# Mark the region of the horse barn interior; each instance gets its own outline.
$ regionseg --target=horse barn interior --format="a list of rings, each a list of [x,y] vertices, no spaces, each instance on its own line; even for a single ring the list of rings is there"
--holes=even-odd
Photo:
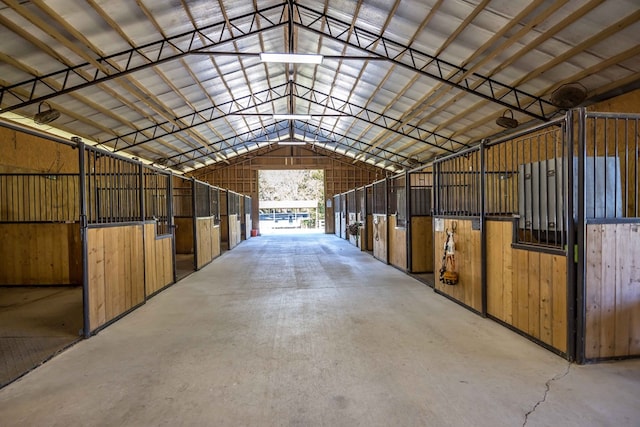
[[[410,392],[378,408],[381,390],[356,397],[337,394],[328,406],[308,407],[314,383],[291,379],[286,391],[276,389],[267,364],[251,371],[270,396],[289,395],[292,408],[258,400],[263,412],[234,412],[238,399],[219,407],[220,424],[253,424],[268,412],[265,424],[365,424],[512,425],[633,425],[639,418],[640,290],[640,4],[635,0],[253,0],[157,0],[121,1],[4,0],[0,2],[0,260],[0,413],[3,425],[41,424],[54,415],[69,424],[158,424],[158,418],[80,418],[94,406],[59,413],[53,400],[37,400],[46,392],[72,398],[56,387],[71,379],[48,377],[47,365],[74,371],[64,360],[107,341],[105,361],[129,330],[142,341],[141,318],[154,318],[167,332],[188,322],[176,313],[193,316],[193,336],[199,319],[241,305],[277,330],[274,341],[288,335],[307,336],[311,344],[294,347],[291,369],[331,364],[340,349],[354,356],[350,363],[362,367],[363,342],[413,349],[399,334],[338,344],[323,336],[328,321],[347,314],[305,317],[302,306],[349,310],[377,300],[374,294],[351,301],[335,299],[363,286],[385,295],[380,316],[415,316],[403,326],[433,322],[408,341],[424,345],[426,360],[454,360],[424,344],[444,340],[419,335],[463,317],[471,330],[480,322],[503,340],[459,360],[507,363],[495,347],[518,345],[541,360],[568,364],[565,374],[531,380],[522,387],[540,382],[545,395],[529,409],[507,404],[490,416],[417,411]],[[324,171],[324,234],[302,238],[259,236],[259,171],[302,169]],[[595,397],[602,410],[572,418],[587,406],[574,398],[546,416],[540,413],[556,382],[595,372],[613,385]],[[220,292],[210,308],[170,306],[193,292]],[[288,298],[297,317],[285,331],[267,307]],[[235,343],[237,322],[225,319],[206,325]],[[388,304],[406,294],[413,296],[396,308],[427,300],[425,310],[390,310]],[[273,267],[294,286],[267,289]],[[422,374],[420,358],[411,353],[394,360]],[[141,368],[139,359],[126,365],[114,363],[114,375]],[[247,278],[266,255],[277,263]],[[304,294],[328,287],[342,290],[336,294]],[[378,283],[367,269],[395,279]],[[320,270],[326,271],[325,287],[315,288]],[[212,357],[220,339],[203,352]],[[465,408],[465,396],[449,404]],[[372,310],[360,313],[383,323]],[[79,361],[87,369],[96,363],[86,358]],[[382,414],[367,419],[359,410]],[[248,355],[229,353],[232,361]]]

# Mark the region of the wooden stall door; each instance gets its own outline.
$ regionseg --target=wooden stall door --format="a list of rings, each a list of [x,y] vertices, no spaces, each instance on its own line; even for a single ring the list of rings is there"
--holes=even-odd
[[[377,259],[385,263],[388,263],[387,225],[387,219],[386,215],[373,215],[372,233],[373,243],[373,256]]]
[[[514,225],[512,221],[486,221],[487,243],[487,314],[562,352],[566,352],[568,347],[567,323],[568,319],[567,296],[567,257],[537,251],[512,248]]]
[[[89,328],[92,332],[143,302],[145,298],[144,282],[143,243],[143,225],[132,225],[128,226],[93,228],[88,229],[87,235],[88,247],[88,266]]]
[[[346,235],[350,243],[356,246],[358,246],[358,244],[359,236],[352,235],[352,234],[348,232],[348,228],[345,228]],[[356,219],[356,214],[354,213],[348,213],[347,225],[353,224],[357,222]]]
[[[239,244],[241,240],[241,225],[237,215],[233,214],[228,216],[229,250],[233,248]]]
[[[396,226],[397,222],[396,223],[397,218],[395,215],[391,215],[388,220],[389,234],[389,242],[388,246],[389,256],[389,263],[403,271],[407,271],[407,237],[406,228]]]
[[[208,217],[204,218],[196,218],[197,248],[196,254],[197,254],[196,266],[198,270],[203,267],[213,260],[213,217]]]
[[[640,223],[632,224],[594,224],[586,226],[586,268],[585,283],[586,287],[585,300],[586,309],[585,330],[585,357],[592,360],[631,356],[640,356]]]
[[[146,223],[145,228],[144,250],[145,252],[145,292],[147,297],[157,292],[173,282],[174,276],[174,271],[172,240],[172,236],[170,235],[159,238],[156,233],[156,223]]]
[[[430,273],[434,271],[434,252],[433,229],[433,218],[429,216],[417,216],[411,218],[411,225],[410,229],[411,237],[411,245],[412,273]]]
[[[435,278],[435,289],[478,312],[482,312],[482,288],[481,265],[482,254],[480,230],[473,230],[472,219],[434,219],[434,221],[441,221],[441,227],[436,227],[434,234],[435,251],[434,264],[439,270],[442,258],[444,245],[446,241],[446,230],[453,228],[455,222],[455,256],[459,282],[455,285],[447,285],[440,282],[438,277]]]

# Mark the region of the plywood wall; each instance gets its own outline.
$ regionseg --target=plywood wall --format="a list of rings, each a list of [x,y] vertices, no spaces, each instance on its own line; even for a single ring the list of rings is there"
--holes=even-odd
[[[148,223],[144,225],[145,231],[144,247],[145,255],[145,290],[146,296],[152,295],[173,282],[174,271],[172,240],[172,236],[164,236],[157,239],[156,230],[156,223]]]
[[[193,218],[177,217],[173,219],[176,227],[175,232],[175,249],[177,254],[193,254],[194,252]]]
[[[0,224],[0,285],[82,285],[82,257],[80,235],[80,225],[73,223],[68,224],[48,223],[31,224],[27,223],[14,223],[10,224]]]
[[[39,137],[16,131],[0,126],[0,173],[77,173],[79,169],[79,158],[78,151],[70,146]]]
[[[640,223],[633,224],[611,224],[587,225],[586,246],[585,306],[586,311],[585,356],[589,359],[634,356],[640,356]]]
[[[101,326],[143,302],[145,297],[144,283],[143,240],[143,225],[132,225],[119,227],[90,228],[87,235],[88,241],[88,286],[90,331],[94,331]]]
[[[541,341],[563,352],[567,352],[567,323],[568,319],[567,296],[567,256],[512,248],[513,236],[513,221],[486,221],[487,243],[487,313],[492,316]]]
[[[394,215],[388,216],[389,236],[389,245],[388,249],[389,253],[389,263],[403,271],[407,271],[407,234],[406,227],[398,228],[396,224],[397,217]]]
[[[412,273],[426,273],[434,271],[434,252],[433,229],[433,221],[432,217],[424,216],[416,217],[411,217],[411,224],[410,228],[411,236],[411,246],[412,268]]]
[[[388,261],[387,227],[387,217],[384,215],[373,215],[372,226],[373,252],[373,256],[377,259],[387,263]]]
[[[440,219],[443,224],[443,231],[435,230],[434,235],[434,243],[435,247],[434,264],[436,272],[435,289],[449,296],[467,306],[479,312],[482,310],[482,291],[481,262],[482,256],[480,231],[472,229],[472,220],[450,219]],[[453,228],[455,223],[456,230],[454,236],[456,245],[455,250],[456,263],[459,277],[459,282],[455,285],[445,285],[438,280],[437,272],[440,268],[446,240],[446,234],[444,230]],[[434,221],[439,220],[434,217]]]

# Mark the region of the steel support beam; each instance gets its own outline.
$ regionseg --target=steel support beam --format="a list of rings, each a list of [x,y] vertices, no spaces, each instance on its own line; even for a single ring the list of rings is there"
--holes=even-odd
[[[3,102],[8,103],[7,98],[10,96],[19,102],[3,107],[3,111],[11,111],[116,78],[167,62],[174,61],[194,53],[284,25],[288,22],[285,12],[287,8],[286,3],[265,8],[254,12],[230,19],[228,25],[225,20],[194,30],[106,56],[96,58],[96,62],[112,72],[105,73],[90,63],[83,63],[8,86],[0,88],[0,106]],[[47,83],[50,78],[59,82],[61,88],[56,88]],[[20,95],[18,88],[29,93],[27,97]]]
[[[377,126],[397,134],[451,153],[456,151],[442,147],[447,143],[453,143],[459,145],[459,149],[470,147],[466,144],[443,135],[414,125],[408,124],[402,126],[402,120],[394,118],[390,116],[336,97],[299,84],[294,84],[295,95],[302,99],[358,119],[370,124]],[[428,140],[432,138],[433,142]]]
[[[176,121],[185,122],[190,124],[180,127],[168,121],[163,122],[100,142],[102,144],[113,146],[115,152],[121,151],[148,143],[163,137],[171,135],[232,115],[237,114],[248,109],[257,107],[287,97],[288,84],[284,83],[273,88],[266,89],[252,94],[237,98],[181,116],[176,118]],[[120,141],[125,142],[126,146],[119,148],[116,147]]]
[[[301,99],[379,127],[397,134],[451,153],[455,151],[442,146],[447,143],[453,143],[467,149],[468,145],[445,136],[414,125],[396,126],[402,124],[400,120],[373,110],[296,83],[284,83],[275,87],[199,110],[176,118],[177,121],[190,123],[182,128],[166,121],[103,141],[100,143],[113,147],[115,152],[121,151],[145,144],[164,137],[168,136],[232,115],[240,114],[244,111],[272,102],[290,97]],[[118,148],[119,142],[123,142],[127,145]],[[264,115],[257,113],[253,115]]]
[[[464,68],[413,48],[394,41],[384,36],[362,28],[302,5],[296,3],[295,25],[301,28],[343,43],[372,55],[382,57],[393,63],[407,68],[413,71],[510,109],[520,112],[536,119],[547,121],[549,113],[545,109],[551,112],[556,110],[551,103],[537,96],[525,92],[514,87],[477,73],[470,73]]]
[[[260,148],[259,144],[268,142],[269,137],[289,132],[290,126],[289,120],[281,121],[266,129],[256,129],[222,140],[211,143],[208,147],[219,146],[215,150],[205,155],[198,153],[196,149],[190,150],[167,158],[172,162],[172,167],[179,167],[188,163],[219,154],[225,150],[237,148],[243,146],[249,150],[248,144],[255,144],[254,150]],[[354,150],[360,154],[366,154],[366,159],[376,159],[403,168],[407,166],[403,163],[410,159],[384,149],[384,156],[365,153],[364,150],[373,145],[358,141],[324,128],[320,128],[305,122],[294,121],[290,124],[295,130],[320,137],[317,146],[326,150],[335,152],[340,155],[344,155],[336,151],[339,145],[347,151]],[[325,146],[328,144],[336,144],[333,150]],[[193,157],[188,155],[196,153]],[[270,142],[271,145],[277,142]]]

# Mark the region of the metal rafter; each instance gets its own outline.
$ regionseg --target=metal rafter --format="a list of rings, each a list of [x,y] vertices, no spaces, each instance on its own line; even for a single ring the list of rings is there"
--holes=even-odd
[[[223,43],[230,42],[286,24],[286,3],[263,9],[231,19],[206,26],[184,33],[106,56],[95,58],[93,62],[98,63],[99,67],[89,62],[76,65],[4,87],[0,87],[0,106],[9,95],[18,100],[18,103],[3,107],[3,111],[11,111],[116,78],[167,62],[176,60],[197,51],[214,47]],[[58,89],[48,84],[47,79],[54,79],[62,83]],[[30,95],[25,98],[14,90],[18,88],[26,89]],[[258,26],[256,21],[261,18],[262,25]],[[232,30],[238,34],[233,36]],[[87,71],[91,76],[85,76]],[[205,44],[200,40],[206,40]],[[277,15],[277,19],[272,18]],[[268,22],[268,26],[263,23]]]
[[[447,143],[458,144],[462,149],[469,145],[430,130],[409,124],[395,128],[401,121],[390,116],[305,86],[300,84],[289,82],[245,96],[227,101],[216,105],[192,112],[175,118],[186,126],[178,126],[167,121],[150,126],[109,139],[101,141],[101,144],[109,145],[117,152],[148,143],[164,137],[178,133],[232,115],[290,96],[313,103],[384,129],[399,135],[451,153],[456,151],[442,146]],[[127,145],[118,148],[119,142],[123,142]],[[433,138],[433,142],[429,142],[429,138]]]
[[[305,86],[300,84],[295,84],[294,88],[296,92],[295,95],[301,98],[325,107],[332,110],[345,113],[350,116],[370,124],[375,125],[400,136],[410,138],[439,149],[452,153],[455,151],[442,146],[447,143],[452,143],[462,146],[458,148],[465,148],[469,145],[438,133],[410,124],[403,125],[402,120],[390,116],[356,104]],[[428,138],[433,138],[434,142],[430,142]]]
[[[181,166],[189,162],[193,162],[201,159],[205,157],[213,156],[233,147],[244,146],[248,149],[247,144],[256,144],[256,148],[260,147],[259,143],[272,143],[264,139],[272,135],[278,135],[283,132],[288,132],[290,128],[290,121],[287,120],[276,123],[268,128],[260,129],[256,129],[229,137],[223,140],[212,142],[208,147],[214,147],[219,144],[219,147],[207,155],[198,154],[190,157],[188,155],[198,150],[191,150],[166,158],[170,160],[179,159],[173,162],[172,166],[177,167]],[[303,133],[307,133],[318,136],[324,140],[318,144],[338,144],[343,146],[346,150],[353,149],[357,151],[363,151],[372,145],[361,141],[356,141],[345,135],[339,134],[328,129],[314,126],[308,123],[297,121],[291,121],[291,127]],[[409,160],[409,158],[387,150],[383,150],[385,156],[379,155],[367,154],[367,158],[377,159],[391,163],[399,167],[406,167],[403,163]],[[228,147],[222,148],[223,145]]]
[[[164,122],[118,136],[118,137],[103,141],[100,143],[113,146],[116,152],[122,151],[127,149],[145,144],[167,136],[172,135],[202,125],[209,123],[215,120],[272,102],[286,97],[288,84],[284,83],[273,88],[266,89],[252,94],[237,98],[186,114],[175,119],[188,124],[180,127],[168,122]],[[121,140],[129,145],[118,148],[116,147]],[[145,138],[140,141],[139,138]]]
[[[296,3],[296,7],[298,11],[296,25],[319,35],[330,38],[371,54],[386,58],[390,62],[406,67],[414,71],[510,109],[517,111],[540,120],[548,120],[545,107],[556,110],[550,103],[542,98],[477,73],[471,73],[461,80],[455,81],[461,76],[467,74],[467,69],[392,40],[383,36],[359,27],[353,27],[348,23],[318,11]]]

